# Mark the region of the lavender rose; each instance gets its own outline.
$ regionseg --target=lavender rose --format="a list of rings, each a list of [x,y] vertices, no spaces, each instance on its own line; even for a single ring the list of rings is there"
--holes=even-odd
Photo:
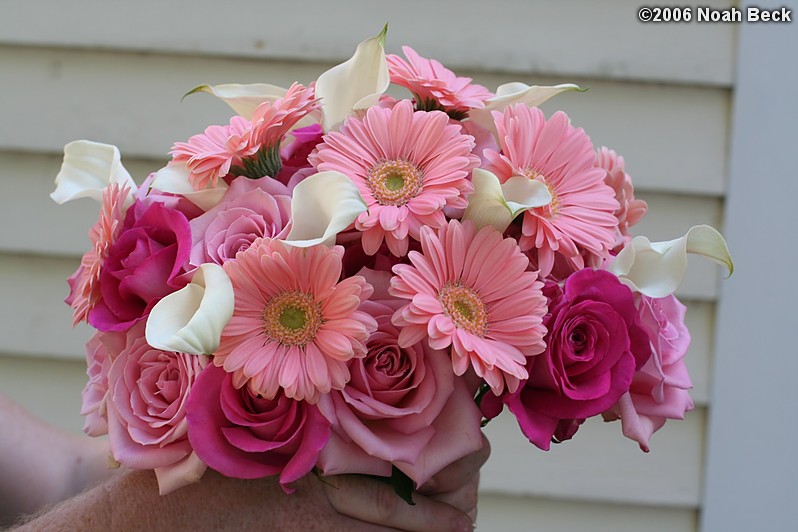
[[[458,378],[452,373],[450,358],[446,352],[429,348],[424,341],[404,349],[398,346],[399,329],[391,323],[392,314],[404,303],[396,300],[366,301],[360,308],[377,319],[378,329],[368,340],[366,358],[352,360],[349,365],[352,378],[343,390],[334,390],[320,400],[319,407],[332,424],[333,432],[329,443],[322,452],[319,466],[325,474],[358,473],[391,476],[392,464],[405,473],[419,486],[450,463],[481,448],[480,413],[463,378]],[[386,285],[374,278],[387,272],[372,272],[368,278],[379,295],[379,287]]]
[[[207,262],[221,264],[234,258],[237,252],[247,249],[252,242],[259,237],[283,238],[288,234],[291,209],[291,199],[288,188],[268,176],[257,180],[238,178],[234,180],[218,205],[190,222],[193,244],[189,261],[194,267]]]
[[[220,367],[208,366],[199,377],[189,399],[188,406],[189,439],[199,457],[212,468],[229,477],[248,479],[279,475],[279,482],[287,493],[292,492],[291,483],[301,478],[315,466],[321,451],[329,439],[330,425],[315,405],[287,398],[280,389],[274,398],[269,399],[253,395],[246,386],[236,389],[233,385],[233,376]]]
[[[638,442],[643,451],[648,452],[650,436],[665,424],[667,419],[683,419],[686,411],[692,410],[694,404],[688,392],[692,385],[684,359],[692,338],[684,322],[686,307],[672,295],[664,298],[641,297],[638,304],[642,325],[648,331],[652,345],[652,356],[640,370],[635,373],[629,392],[623,395],[615,406],[603,414],[604,419],[610,421],[620,418],[624,435]]]
[[[544,291],[550,301],[548,314],[543,321],[548,330],[545,353],[531,359],[528,368],[530,377],[516,393],[507,396],[503,399],[517,419],[522,430],[532,443],[547,451],[554,436],[558,440],[569,438],[576,432],[580,420],[602,413],[616,403],[630,388],[635,371],[641,368],[651,356],[649,336],[641,324],[631,291],[609,272],[585,269],[573,274],[565,281],[564,290],[550,282]]]

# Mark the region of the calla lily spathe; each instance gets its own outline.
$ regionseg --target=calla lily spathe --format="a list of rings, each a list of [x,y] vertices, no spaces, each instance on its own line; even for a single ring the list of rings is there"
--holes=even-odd
[[[218,348],[222,330],[232,318],[234,307],[234,295],[232,283],[222,267],[213,263],[205,263],[196,269],[191,282],[183,288],[166,296],[155,305],[147,320],[145,336],[148,343],[158,349],[194,354],[211,354]]]
[[[254,84],[225,84],[213,86],[205,84],[197,87],[188,92],[184,97],[200,92],[212,94],[226,103],[239,115],[251,121],[255,111],[259,105],[265,102],[272,102],[286,95],[287,89],[274,85],[262,83]]]
[[[163,192],[181,195],[202,209],[206,211],[217,205],[221,200],[228,188],[227,182],[220,180],[213,186],[197,191],[189,180],[190,170],[183,162],[166,165],[156,173],[151,187]]]
[[[336,235],[352,224],[359,215],[367,210],[366,204],[356,186],[342,173],[335,171],[325,171],[313,175],[300,182],[294,189],[291,205],[292,227],[284,243],[297,247],[308,247],[318,244],[333,245]]]
[[[520,82],[513,82],[499,86],[496,91],[496,96],[485,100],[485,107],[481,109],[474,109],[469,112],[470,120],[491,132],[496,136],[497,132],[492,113],[494,111],[501,112],[507,107],[521,102],[529,107],[537,107],[552,97],[566,91],[578,91],[582,92],[586,90],[574,84],[563,84],[552,86],[529,86]]]
[[[725,266],[731,276],[733,272],[733,263],[725,240],[718,231],[708,225],[698,225],[690,228],[684,236],[670,241],[662,242],[651,242],[645,236],[638,236],[622,249],[608,269],[619,277],[621,281],[633,290],[654,298],[666,297],[674,292],[683,279],[687,269],[687,253],[697,254]]]
[[[469,198],[469,203],[463,216],[463,220],[471,220],[478,230],[490,224],[497,230],[502,232],[507,228],[514,218],[526,210],[551,204],[552,197],[546,185],[539,181],[530,179],[525,176],[513,176],[502,185],[496,175],[483,169],[474,169],[472,176],[472,182],[474,186],[474,191]]]
[[[84,140],[80,140],[68,143],[64,148],[64,156],[61,168],[55,179],[56,189],[50,196],[57,204],[63,204],[74,199],[86,197],[102,202],[103,191],[110,185],[114,183],[119,183],[120,187],[126,185],[130,191],[126,206],[133,202],[133,195],[136,190],[136,185],[128,172],[121,163],[121,157],[118,148],[113,145]]]
[[[330,131],[342,123],[352,112],[370,107],[376,104],[383,93],[387,90],[390,80],[384,47],[385,36],[387,32],[387,25],[380,34],[359,44],[353,56],[347,61],[336,66],[321,74],[315,84],[315,96],[322,99],[321,122],[324,131]],[[262,103],[275,100],[284,96],[287,89],[268,84],[246,84],[200,85],[186,94],[205,92],[224,100],[236,113],[250,120],[256,108]],[[297,126],[301,127],[308,124],[304,121]]]
[[[316,82],[315,89],[316,96],[322,99],[322,126],[325,132],[336,128],[354,111],[366,109],[376,104],[389,85],[390,77],[384,47],[385,38],[387,31],[387,24],[380,34],[359,44],[353,56],[347,61],[332,68],[321,75]]]

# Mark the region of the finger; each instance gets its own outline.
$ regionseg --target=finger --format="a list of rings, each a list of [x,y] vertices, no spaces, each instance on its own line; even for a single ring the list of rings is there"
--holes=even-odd
[[[464,532],[473,530],[473,522],[466,514],[447,504],[433,500],[420,494],[415,494],[413,498],[416,505],[410,505],[398,497],[388,484],[367,477],[351,475],[338,475],[325,478],[323,483],[328,499],[335,510],[341,514],[363,521],[383,526],[418,532],[432,530]]]
[[[468,482],[468,483],[453,491],[428,496],[436,501],[448,504],[471,516],[473,522],[478,501],[479,472]]]
[[[482,435],[483,445],[479,450],[460,459],[454,462],[435,475],[417,490],[421,493],[427,495],[455,491],[467,484],[468,484],[481,467],[487,460],[490,454],[490,443],[484,435]]]

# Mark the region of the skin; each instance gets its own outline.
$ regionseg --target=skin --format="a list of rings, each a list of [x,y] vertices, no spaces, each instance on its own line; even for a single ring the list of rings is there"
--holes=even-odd
[[[414,507],[399,498],[388,484],[361,475],[341,475],[325,477],[309,474],[294,485],[296,493],[286,495],[275,478],[252,480],[230,479],[208,469],[201,481],[164,496],[158,494],[157,482],[152,471],[109,471],[106,441],[69,435],[34,418],[9,400],[0,395],[0,426],[15,428],[0,434],[0,509],[6,524],[16,516],[62,500],[57,506],[48,508],[19,526],[18,530],[141,530],[164,529],[239,530],[262,529],[286,531],[447,530],[472,530],[476,512],[479,469],[488,458],[490,450],[487,441],[481,450],[454,463],[437,474],[414,495]]]

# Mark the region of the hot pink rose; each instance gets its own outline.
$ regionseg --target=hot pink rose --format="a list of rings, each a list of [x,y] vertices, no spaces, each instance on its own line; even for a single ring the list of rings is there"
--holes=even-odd
[[[480,413],[463,378],[454,377],[448,353],[432,349],[423,341],[405,349],[398,346],[399,329],[391,323],[392,314],[403,305],[402,301],[387,300],[378,302],[367,301],[360,307],[377,319],[378,329],[368,340],[368,353],[365,358],[352,360],[349,367],[352,378],[345,388],[323,397],[318,405],[334,426],[330,441],[321,454],[319,466],[325,474],[359,473],[390,476],[393,464],[420,485],[449,464],[481,448]],[[384,285],[387,291],[388,281],[381,283],[369,279],[377,288]]]
[[[291,198],[288,189],[280,183],[269,177],[256,180],[240,177],[233,181],[219,204],[190,222],[193,243],[190,258],[191,265],[196,266],[209,262],[220,264],[235,258],[237,252],[247,249],[252,242],[259,237],[283,238],[288,234],[291,211]]]
[[[278,475],[284,490],[289,493],[293,491],[289,484],[306,475],[315,465],[322,449],[329,439],[330,425],[314,404],[287,398],[280,390],[272,400],[250,394],[248,385],[238,389],[233,386],[232,375],[219,367],[209,365],[198,379],[188,403],[189,438],[199,457],[212,468],[229,477],[250,479]]]
[[[308,161],[308,156],[322,140],[323,132],[320,124],[313,124],[313,125],[293,130],[289,135],[295,138],[290,142],[281,145],[280,152],[282,163],[282,167],[275,177],[279,181],[287,185],[292,189],[304,177],[308,177],[302,172],[302,177],[293,178],[296,173],[312,168]],[[315,169],[311,173],[315,173]]]
[[[638,304],[642,324],[651,338],[652,356],[640,370],[635,373],[630,389],[610,411],[604,413],[604,418],[609,421],[620,418],[624,435],[638,442],[642,450],[648,452],[650,436],[665,424],[666,419],[683,419],[685,412],[691,410],[694,406],[688,392],[692,385],[684,359],[691,340],[690,334],[684,322],[686,308],[673,295],[658,299],[642,296]]]
[[[635,371],[641,368],[651,356],[650,342],[647,332],[641,325],[632,292],[613,275],[605,271],[584,269],[568,277],[562,291],[557,284],[549,283],[544,291],[550,301],[549,313],[543,321],[547,329],[546,352],[530,359],[528,367],[530,377],[516,393],[506,396],[504,400],[517,419],[525,435],[539,448],[548,450],[553,436],[558,436],[558,441],[575,433],[580,420],[602,413],[616,403],[621,396],[629,391]]]
[[[109,371],[108,431],[111,450],[115,459],[127,467],[135,469],[155,469],[161,493],[167,493],[184,485],[199,480],[206,467],[194,454],[188,439],[186,415],[186,403],[197,376],[208,363],[208,357],[162,351],[148,345],[144,337],[144,323],[140,322],[128,331],[126,346],[114,360]]]
[[[85,417],[84,432],[90,436],[100,436],[108,433],[106,402],[108,394],[108,375],[112,362],[125,347],[127,334],[110,332],[106,333],[98,332],[86,343],[87,374],[89,379],[82,393],[82,405],[80,413]]]
[[[101,297],[89,315],[89,323],[101,331],[123,331],[147,316],[154,305],[164,296],[184,286],[187,282],[180,277],[188,260],[191,246],[191,233],[188,221],[180,211],[172,210],[157,202],[148,204],[137,200],[128,210],[123,228],[115,242],[110,247],[99,277]]]

